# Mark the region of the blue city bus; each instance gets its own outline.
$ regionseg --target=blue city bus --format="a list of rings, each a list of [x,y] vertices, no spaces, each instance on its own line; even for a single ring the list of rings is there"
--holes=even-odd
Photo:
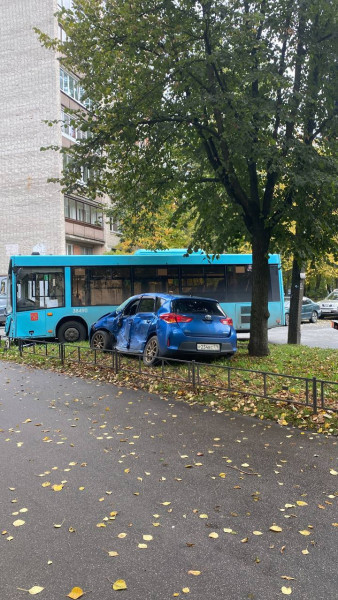
[[[201,251],[188,255],[185,249],[176,250],[154,251],[139,250],[132,255],[13,256],[10,260],[8,275],[7,314],[5,332],[10,339],[28,338],[55,338],[62,342],[87,340],[90,325],[100,317],[113,310],[130,296],[147,292],[160,292],[216,298],[227,315],[233,319],[234,326],[238,332],[250,331],[250,321],[252,286],[252,254],[225,254],[211,260]],[[280,255],[270,255],[269,317],[268,328],[284,324],[284,299]]]

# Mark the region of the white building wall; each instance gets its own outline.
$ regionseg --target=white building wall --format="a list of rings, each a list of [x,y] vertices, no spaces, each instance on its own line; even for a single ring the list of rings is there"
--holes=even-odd
[[[7,273],[9,254],[31,254],[34,250],[44,254],[65,254],[65,231],[63,197],[57,184],[47,183],[47,178],[60,176],[62,161],[59,153],[51,151],[41,152],[40,148],[52,144],[61,146],[61,131],[59,127],[48,127],[42,120],[60,119],[60,100],[59,65],[54,53],[41,46],[33,27],[37,27],[53,37],[57,37],[57,21],[53,15],[57,9],[57,0],[0,0],[0,212],[0,273]]]

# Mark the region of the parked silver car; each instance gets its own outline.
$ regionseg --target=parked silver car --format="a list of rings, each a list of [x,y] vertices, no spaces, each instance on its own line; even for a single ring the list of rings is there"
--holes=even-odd
[[[331,317],[338,318],[338,289],[335,289],[323,300],[319,302],[319,304],[321,311],[321,318],[327,317]]]

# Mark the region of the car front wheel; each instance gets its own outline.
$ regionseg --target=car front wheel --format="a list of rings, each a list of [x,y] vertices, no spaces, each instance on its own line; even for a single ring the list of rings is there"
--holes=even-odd
[[[310,321],[312,323],[316,323],[318,319],[318,313],[315,311],[313,311],[311,316]]]
[[[98,330],[92,336],[90,345],[92,349],[101,350],[111,350],[112,348],[112,340],[110,334],[106,331],[102,330]]]
[[[159,347],[158,340],[157,336],[152,336],[147,342],[144,349],[143,356],[143,361],[146,366],[153,366],[157,364],[158,364]]]

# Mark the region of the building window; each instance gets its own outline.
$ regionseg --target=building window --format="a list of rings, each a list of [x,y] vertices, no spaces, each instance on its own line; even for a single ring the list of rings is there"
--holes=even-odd
[[[77,221],[97,226],[102,228],[103,224],[103,213],[101,208],[97,207],[86,202],[65,196],[64,200],[65,218],[71,219]]]
[[[66,246],[66,254],[69,255],[73,255],[74,253],[74,248],[73,244],[67,243]]]
[[[92,255],[93,253],[93,248],[91,247],[81,247],[81,254],[84,255]]]
[[[89,138],[89,132],[81,130],[79,127],[75,127],[72,123],[72,114],[66,113],[63,107],[61,109],[61,113],[62,133],[71,140],[78,141]]]
[[[120,233],[120,221],[111,217],[109,219],[109,226],[110,232],[115,233]]]
[[[60,89],[66,94],[84,106],[88,109],[90,109],[92,104],[90,99],[82,100],[85,93],[83,88],[80,84],[80,80],[70,74],[62,68],[60,68]]]
[[[60,24],[59,26],[58,24],[58,36],[59,40],[63,43],[68,41],[69,38],[68,37],[65,31]]]
[[[71,9],[73,8],[73,0],[58,0],[58,5],[60,8]]]
[[[79,168],[74,168],[74,174],[78,175],[77,179],[78,185],[86,185],[93,174],[93,170],[90,169],[86,166],[82,166]],[[72,157],[68,152],[63,152],[63,167],[64,171],[67,167],[70,171],[72,168]]]

